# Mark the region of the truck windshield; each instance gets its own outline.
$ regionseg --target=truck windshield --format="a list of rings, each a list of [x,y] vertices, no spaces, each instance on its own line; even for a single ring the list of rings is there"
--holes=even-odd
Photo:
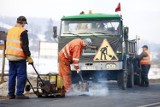
[[[89,21],[91,20],[79,21],[70,21],[66,20],[68,21],[62,21],[61,37],[62,36],[73,36],[77,35],[81,36],[85,36],[106,35],[112,36],[113,35],[120,35],[121,28],[120,21],[116,20],[97,20]]]

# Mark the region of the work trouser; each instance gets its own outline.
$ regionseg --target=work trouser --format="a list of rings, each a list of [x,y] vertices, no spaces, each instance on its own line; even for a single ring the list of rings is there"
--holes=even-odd
[[[71,76],[70,63],[65,57],[61,56],[57,57],[59,58],[59,74],[63,81],[66,93],[67,92],[69,92],[71,87],[72,81],[71,80]]]
[[[142,71],[141,75],[142,79],[141,85],[145,85],[148,86],[149,85],[148,72],[149,74],[150,65],[141,65]]]
[[[26,60],[21,60],[19,61],[9,61],[9,76],[8,91],[9,89],[8,95],[11,96],[15,95],[15,86],[17,87],[16,91],[16,95],[22,95],[24,93],[24,89],[26,82],[27,77],[26,66]]]

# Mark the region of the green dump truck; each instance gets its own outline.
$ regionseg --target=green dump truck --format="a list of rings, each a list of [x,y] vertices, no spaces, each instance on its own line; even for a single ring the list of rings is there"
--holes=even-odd
[[[88,38],[88,37],[92,39],[93,43],[92,46],[95,48],[91,48],[83,49],[82,55],[80,59],[80,63],[79,64],[82,71],[83,76],[85,80],[96,82],[103,80],[117,80],[117,82],[118,86],[122,89],[126,89],[128,87],[133,87],[135,83],[139,84],[141,80],[140,72],[135,70],[134,68],[137,68],[134,60],[137,52],[136,43],[137,45],[137,40],[128,40],[128,35],[129,29],[128,27],[124,27],[123,22],[122,16],[117,14],[79,14],[81,15],[65,16],[61,18],[60,33],[57,37],[57,26],[53,26],[54,38],[58,38],[58,51],[59,51],[70,41],[75,38]],[[72,75],[72,79],[73,83],[79,82],[78,77],[72,64],[71,65]]]

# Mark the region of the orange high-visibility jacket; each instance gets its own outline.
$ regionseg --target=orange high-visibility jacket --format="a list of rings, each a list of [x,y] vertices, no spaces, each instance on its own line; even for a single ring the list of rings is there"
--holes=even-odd
[[[21,27],[16,26],[12,28],[8,31],[6,43],[6,53],[5,51],[6,55],[10,55],[22,57],[26,58],[26,57],[23,51],[22,47],[22,43],[20,38],[22,38],[20,36],[23,31],[25,31],[25,29]]]
[[[60,52],[59,51],[59,55],[64,57],[65,58],[69,61],[72,61],[74,65],[74,67],[76,70],[79,69],[79,59],[81,55],[82,51],[83,44],[83,40],[82,40],[79,38],[75,39],[74,39],[64,46]]]
[[[143,57],[140,62],[142,66],[143,65],[150,65],[151,64],[150,57],[150,52],[147,50],[143,51],[147,53],[147,57]]]

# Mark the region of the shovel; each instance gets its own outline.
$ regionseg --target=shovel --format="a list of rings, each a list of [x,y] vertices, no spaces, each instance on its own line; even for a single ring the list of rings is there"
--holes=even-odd
[[[79,75],[81,79],[82,83],[81,81],[80,88],[82,92],[88,92],[89,90],[89,85],[87,81],[84,81],[83,76],[82,78],[82,73],[79,73]]]

